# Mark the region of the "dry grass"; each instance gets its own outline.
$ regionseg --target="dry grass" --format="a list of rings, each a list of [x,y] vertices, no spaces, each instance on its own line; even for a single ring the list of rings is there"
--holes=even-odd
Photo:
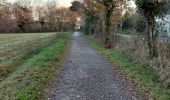
[[[34,55],[39,52],[40,49],[45,46],[51,43],[55,38],[55,33],[44,34],[40,33],[38,34],[0,34],[1,37],[0,38],[0,57],[0,82],[9,74],[15,70],[16,70],[17,66],[21,64],[28,58]]]
[[[149,100],[170,100],[170,92],[165,86],[165,81],[160,80],[160,78],[161,74],[158,73],[160,68],[161,67],[157,65],[160,65],[159,59],[151,60],[149,60],[147,44],[144,43],[142,38],[140,37],[127,38],[121,36],[117,36],[115,41],[113,41],[114,47],[113,49],[109,49],[103,48],[100,44],[100,42],[96,41],[94,38],[88,37],[87,38],[90,44],[99,51],[106,56],[107,59],[109,59],[109,61],[112,61],[117,64],[118,69],[120,69],[125,73],[127,73],[130,78],[142,91],[138,93],[146,93],[150,94],[146,97],[149,98],[151,99]],[[169,72],[167,69],[166,72]],[[166,76],[168,75],[167,73]],[[148,100],[150,99],[145,99]]]
[[[116,43],[116,45],[114,45],[114,50],[122,52],[127,57],[135,63],[141,64],[142,65],[147,66],[156,71],[157,73],[158,71],[158,76],[156,80],[161,81],[163,81],[164,85],[167,89],[170,89],[170,56],[170,49],[169,44],[161,42],[159,42],[159,58],[151,60],[149,57],[149,50],[147,44],[147,42],[145,41],[143,36],[133,36],[130,38],[123,37],[119,35],[120,36],[116,36],[116,40],[112,43]]]
[[[58,35],[54,36],[54,40],[48,45],[46,45],[38,49],[37,48],[38,52],[35,53],[31,52],[29,53],[33,55],[29,57],[28,56],[24,57],[25,61],[20,64],[13,67],[16,67],[16,69],[9,73],[0,83],[0,99],[5,100],[42,100],[44,96],[45,89],[46,87],[55,75],[56,71],[59,69],[60,65],[56,65],[60,63],[62,56],[61,56],[64,52],[66,50],[64,50],[66,46],[69,39],[69,34],[56,34]],[[47,42],[46,40],[45,44]],[[55,62],[55,66],[54,64]]]
[[[20,52],[22,52],[22,50],[26,47],[32,46],[29,44],[35,44],[35,41],[43,41],[41,40],[48,38],[48,37],[52,37],[56,34],[54,33],[28,33],[26,34],[0,34],[0,59],[1,61],[7,57],[9,57],[15,55]]]

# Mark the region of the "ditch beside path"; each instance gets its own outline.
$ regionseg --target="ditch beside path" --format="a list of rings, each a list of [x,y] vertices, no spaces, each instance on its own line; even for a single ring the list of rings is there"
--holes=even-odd
[[[107,62],[103,57],[94,50],[80,34],[79,32],[75,32],[72,37],[72,39],[69,53],[66,61],[65,62],[64,67],[59,74],[53,86],[50,87],[49,92],[51,93],[50,100],[136,100],[135,94],[131,92],[126,84],[120,77],[117,73],[117,72],[111,69],[112,65]]]

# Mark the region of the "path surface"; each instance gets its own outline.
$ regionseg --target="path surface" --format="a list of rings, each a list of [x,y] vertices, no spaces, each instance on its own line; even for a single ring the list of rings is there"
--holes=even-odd
[[[132,100],[132,95],[123,82],[113,70],[111,70],[109,63],[100,55],[93,49],[88,44],[83,37],[80,36],[78,32],[74,32],[72,42],[69,54],[66,62],[65,63],[64,68],[59,75],[59,76],[54,84],[51,89],[52,93],[51,99],[54,100]]]

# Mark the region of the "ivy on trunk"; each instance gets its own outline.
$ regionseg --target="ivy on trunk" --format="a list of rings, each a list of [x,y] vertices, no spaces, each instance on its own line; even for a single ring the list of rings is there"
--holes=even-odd
[[[147,35],[149,50],[149,52],[151,59],[156,58],[158,58],[159,54],[158,49],[158,35],[156,29],[156,21],[155,19],[159,17],[159,18],[163,18],[165,14],[166,10],[166,0],[136,0],[136,4],[141,14],[143,14],[146,20],[147,24]]]
[[[105,28],[106,26],[105,30],[105,34],[104,37],[105,35],[104,43],[104,47],[107,48],[112,48],[111,41],[111,34],[110,30],[111,24],[111,16],[114,9],[115,7],[116,9],[116,1],[114,0],[99,0],[99,2],[105,6]]]

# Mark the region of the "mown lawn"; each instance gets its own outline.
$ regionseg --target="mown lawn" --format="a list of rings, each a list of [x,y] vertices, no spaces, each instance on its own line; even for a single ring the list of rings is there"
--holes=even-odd
[[[54,77],[56,73],[59,69],[61,66],[62,59],[63,57],[62,56],[68,43],[69,37],[69,33],[65,33],[61,34],[56,34],[55,36],[55,40],[49,44],[40,48],[38,52],[27,58],[25,58],[25,60],[22,64],[18,65],[16,69],[3,79],[0,83],[0,100],[16,100],[14,99],[21,100],[28,100],[45,99],[44,91],[46,87],[47,86],[51,83],[50,82]]]
[[[85,36],[89,43],[90,43],[92,47],[96,49],[106,57],[109,61],[114,62],[119,66],[117,66],[121,71],[125,71],[128,75],[140,88],[142,90],[148,91],[151,96],[150,98],[151,98],[150,100],[156,99],[157,100],[170,100],[170,91],[169,91],[163,87],[163,83],[157,80],[157,74],[153,70],[146,66],[144,66],[137,64],[133,63],[133,61],[131,61],[125,56],[121,53],[121,52],[110,49],[103,48],[95,39],[90,37],[91,36]]]

